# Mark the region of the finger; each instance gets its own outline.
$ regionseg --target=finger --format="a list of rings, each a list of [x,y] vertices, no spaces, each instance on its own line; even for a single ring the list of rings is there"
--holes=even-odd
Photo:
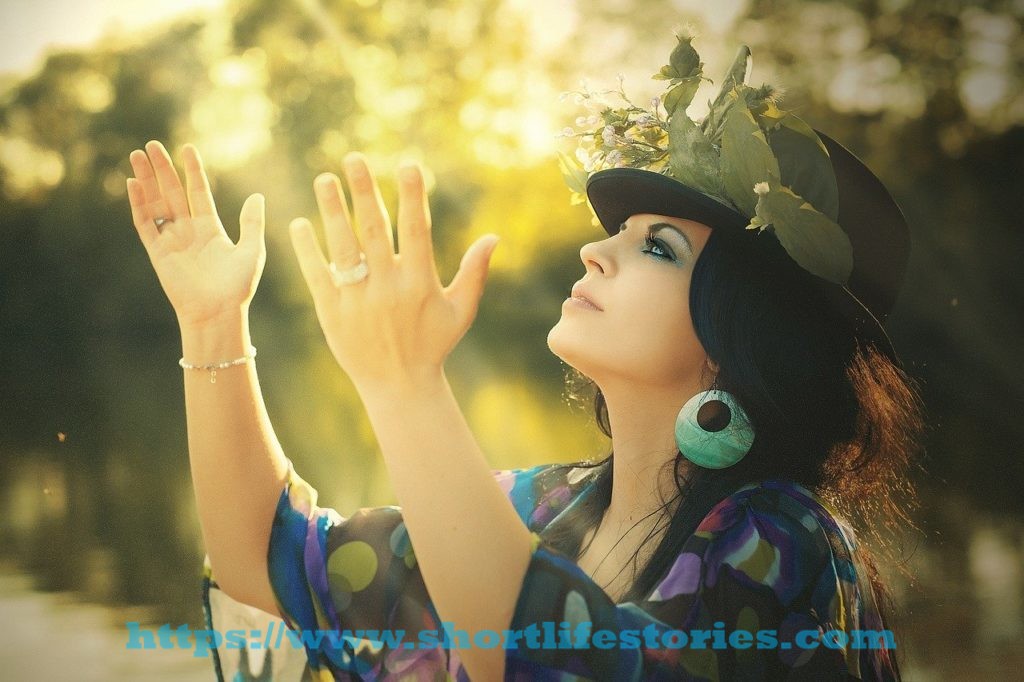
[[[399,194],[398,227],[399,245],[402,263],[408,265],[413,276],[438,280],[432,244],[431,218],[422,171],[416,163],[400,167],[398,174]]]
[[[127,178],[127,189],[133,222],[143,244],[148,250],[159,236],[159,231],[150,217],[147,209],[144,191],[139,180],[135,178]]]
[[[164,199],[171,211],[173,217],[190,217],[189,207],[185,191],[168,152],[161,142],[153,140],[147,143],[146,148]]]
[[[150,218],[161,217],[173,218],[169,205],[165,201],[150,160],[146,153],[141,150],[134,150],[129,156],[130,163],[144,193],[144,201],[147,207]]]
[[[208,178],[198,150],[192,143],[183,146],[183,154],[187,191],[187,197],[192,217],[205,216],[216,216],[216,209]]]
[[[344,197],[340,180],[335,174],[323,173],[314,180],[314,192],[321,216],[324,223],[330,259],[340,267],[349,267],[359,263],[361,247],[352,227],[347,203]]]
[[[306,218],[296,218],[290,225],[290,233],[301,271],[314,299],[314,303],[319,307],[322,301],[328,300],[328,296],[337,291],[333,284],[328,265],[321,251],[316,239],[312,224]]]
[[[394,256],[394,246],[389,217],[376,183],[367,165],[365,157],[358,153],[349,153],[344,160],[344,168],[353,203],[354,213],[360,234],[360,240],[367,257],[370,270],[382,273],[393,266]]]
[[[265,227],[265,198],[262,194],[256,193],[249,196],[244,202],[240,212],[240,233],[238,246],[258,252],[264,247]]]
[[[474,242],[463,256],[457,273],[445,291],[461,317],[465,326],[469,325],[475,317],[487,278],[491,256],[499,240],[498,236],[491,234],[483,237]]]

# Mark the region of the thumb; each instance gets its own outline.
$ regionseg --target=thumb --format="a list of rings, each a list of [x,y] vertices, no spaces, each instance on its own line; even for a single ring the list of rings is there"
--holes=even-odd
[[[499,240],[498,235],[489,234],[482,237],[472,244],[462,258],[459,269],[448,288],[449,296],[464,317],[471,321],[475,316],[479,301],[482,296],[489,269],[490,259]]]
[[[243,204],[240,214],[240,230],[239,245],[257,251],[263,246],[265,231],[265,199],[262,194],[256,193],[249,196]]]

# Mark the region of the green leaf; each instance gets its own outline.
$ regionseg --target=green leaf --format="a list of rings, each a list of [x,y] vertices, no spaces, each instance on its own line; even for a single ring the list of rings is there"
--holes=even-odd
[[[721,179],[718,152],[696,124],[681,112],[669,119],[669,130],[670,168],[673,177],[683,183],[699,190],[721,201],[725,201],[725,190]]]
[[[688,78],[684,79],[667,91],[663,98],[664,105],[670,117],[678,111],[680,115],[685,116],[685,111],[689,106],[699,86],[701,78],[698,76]]]
[[[853,268],[852,246],[847,235],[840,226],[791,190],[774,182],[769,182],[770,190],[758,196],[755,215],[750,227],[759,227],[764,230],[769,224],[781,244],[793,260],[804,269],[819,277],[841,285],[846,285]]]
[[[672,74],[672,70],[670,66],[663,66],[659,72],[652,77],[652,79],[663,80],[670,80],[676,77]]]
[[[774,129],[768,128],[768,141],[778,161],[781,174],[781,183],[803,197],[817,209],[834,221],[838,219],[838,186],[828,152],[812,128],[805,122],[790,113],[781,118]]]
[[[757,200],[753,188],[756,183],[766,181],[779,181],[780,175],[779,165],[763,132],[751,113],[740,98],[737,87],[727,97],[735,100],[729,110],[724,123],[721,144],[721,170],[727,197],[748,217],[754,216]]]
[[[745,84],[748,71],[752,61],[751,51],[748,46],[742,44],[739,48],[732,64],[727,72],[718,95],[715,100],[711,105],[711,109],[713,110],[724,105],[726,99],[736,86]]]
[[[563,153],[559,152],[559,166],[565,182],[572,191],[586,196],[586,185],[589,175],[574,159]]]
[[[714,144],[720,144],[722,135],[724,122],[728,115],[729,111],[736,100],[735,98],[727,98],[716,104],[709,102],[709,112],[701,123],[702,130],[709,140]]]

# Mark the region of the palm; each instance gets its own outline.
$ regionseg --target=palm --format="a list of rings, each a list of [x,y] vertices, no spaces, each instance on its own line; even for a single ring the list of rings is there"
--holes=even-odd
[[[190,144],[185,147],[187,192],[183,189],[163,146],[153,142],[146,146],[150,156],[134,151],[130,160],[137,176],[128,183],[133,220],[145,246],[162,287],[181,321],[199,322],[247,304],[252,298],[265,261],[262,233],[263,225],[261,196],[253,194],[242,208],[242,235],[237,245],[228,237],[217,214],[198,152]],[[161,217],[173,218],[159,229],[153,221]]]
[[[336,360],[358,387],[391,383],[437,371],[473,322],[482,295],[491,251],[496,241],[496,234],[477,240],[464,255],[454,279],[446,288],[440,284],[433,253],[432,231],[422,171],[415,165],[400,173],[397,230],[401,253],[395,253],[395,234],[375,180],[361,154],[348,154],[344,163],[355,215],[351,215],[338,176],[322,173],[313,184],[324,225],[331,260],[322,253],[310,221],[301,217],[292,222],[291,233],[300,266],[310,289],[323,331]],[[360,263],[364,256],[369,274],[358,282],[337,284],[331,274],[330,263],[345,269]]]

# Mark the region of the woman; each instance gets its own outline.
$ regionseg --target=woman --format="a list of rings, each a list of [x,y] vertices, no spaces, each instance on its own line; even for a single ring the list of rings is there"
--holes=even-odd
[[[492,472],[476,443],[445,380],[443,362],[474,321],[496,239],[485,235],[469,248],[452,283],[443,288],[435,271],[423,178],[416,165],[399,169],[398,255],[388,216],[363,156],[350,154],[343,165],[353,207],[351,216],[338,177],[323,173],[313,184],[329,247],[323,257],[308,219],[292,221],[291,238],[329,346],[366,406],[401,507],[362,508],[348,518],[316,504],[316,490],[297,475],[273,434],[259,390],[248,329],[248,309],[265,261],[263,198],[253,194],[242,207],[240,241],[233,245],[220,224],[196,148],[184,146],[186,188],[158,141],[130,155],[136,177],[127,181],[134,222],[181,325],[190,458],[207,557],[204,582],[206,624],[223,630],[215,615],[239,602],[282,617],[294,630],[404,630],[408,643],[388,644],[385,633],[306,644],[308,679],[499,679],[898,679],[873,563],[839,510],[857,517],[874,506],[890,512],[920,424],[918,403],[880,324],[893,303],[906,261],[905,226],[894,203],[872,174],[846,150],[775,107],[768,91],[744,86],[746,57],[741,53],[709,115],[698,127],[684,115],[701,63],[683,37],[662,74],[670,82],[665,111],[607,110],[595,171],[582,188],[609,236],[580,249],[585,271],[547,340],[552,351],[594,384],[597,420],[613,444],[605,460]],[[239,655],[222,645],[216,662],[219,676],[233,672]],[[854,644],[859,630],[873,631],[871,648]],[[451,641],[416,640],[431,629]]]

